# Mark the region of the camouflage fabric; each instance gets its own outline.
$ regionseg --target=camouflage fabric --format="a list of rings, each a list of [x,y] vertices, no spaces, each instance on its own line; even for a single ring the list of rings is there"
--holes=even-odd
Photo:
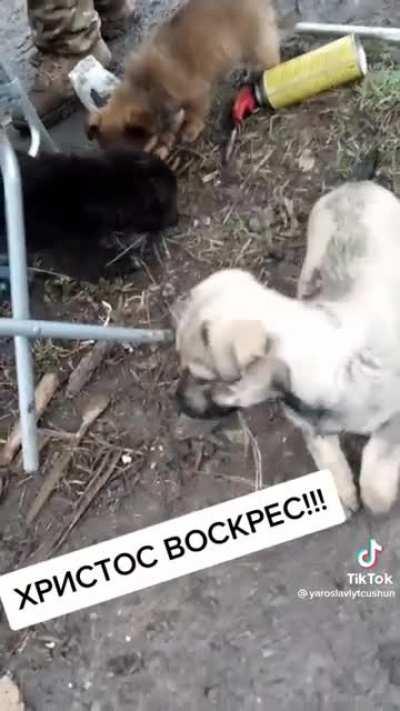
[[[62,55],[79,55],[88,53],[100,38],[100,30],[101,22],[99,13],[118,16],[125,4],[126,0],[27,0],[28,10],[28,16],[31,27],[34,42],[38,48],[46,52]]]

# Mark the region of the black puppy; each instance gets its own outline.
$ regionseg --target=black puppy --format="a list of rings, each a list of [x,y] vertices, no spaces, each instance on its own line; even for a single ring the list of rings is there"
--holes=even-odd
[[[33,158],[21,153],[17,154],[21,172],[27,248],[30,253],[42,250],[75,251],[83,261],[98,258],[99,241],[115,232],[155,232],[177,223],[177,186],[175,176],[165,163],[154,156],[124,148],[80,155],[46,154]],[[7,252],[3,188],[0,184],[0,252]]]

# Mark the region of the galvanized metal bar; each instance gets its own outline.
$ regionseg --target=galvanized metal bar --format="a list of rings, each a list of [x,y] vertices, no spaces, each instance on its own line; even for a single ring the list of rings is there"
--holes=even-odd
[[[13,78],[10,70],[4,59],[0,59],[0,71],[3,77],[3,81],[0,75],[0,108],[7,109],[11,112],[13,107],[17,105],[21,108],[29,128],[31,141],[28,153],[32,158],[38,155],[42,142],[52,152],[58,152],[58,148],[45,127],[21,82],[17,76]]]
[[[31,157],[36,157],[39,153],[42,143],[44,143],[49,151],[56,153],[60,151],[42,122],[34,106],[30,100],[19,78],[13,79],[18,95],[18,100],[21,106],[24,115],[29,127],[31,138],[31,144],[28,152]]]
[[[29,319],[11,318],[0,318],[0,336],[22,336],[30,339],[47,338],[52,338],[70,340],[82,340],[115,341],[130,343],[136,345],[163,343],[172,343],[174,339],[173,330],[162,330],[138,329],[114,326],[110,327],[62,322],[45,321]]]
[[[15,319],[29,319],[30,314],[27,272],[27,264],[22,192],[20,171],[17,159],[4,131],[0,131],[0,164],[3,180],[10,274],[12,310]],[[39,465],[33,368],[31,348],[29,340],[22,335],[15,335],[14,339],[22,442],[24,471],[28,473],[34,473],[38,471]]]
[[[384,40],[388,42],[400,43],[400,28],[386,27],[376,27],[370,26],[323,23],[300,22],[296,24],[295,28],[298,33],[305,34],[340,36],[350,34],[354,34],[360,37]]]

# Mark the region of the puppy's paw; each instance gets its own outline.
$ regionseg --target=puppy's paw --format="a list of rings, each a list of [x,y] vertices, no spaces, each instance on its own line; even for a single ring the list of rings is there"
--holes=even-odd
[[[297,292],[297,298],[300,300],[310,300],[315,298],[321,293],[322,287],[322,278],[319,270],[314,270],[311,275],[301,276],[298,283]]]
[[[370,441],[364,454],[362,463],[360,481],[360,486],[362,502],[374,515],[382,515],[388,513],[396,501],[399,483],[399,474],[400,464],[397,451],[393,452],[393,456],[382,456],[382,450],[383,446],[381,441],[377,440],[376,442]]]
[[[181,135],[181,139],[182,143],[190,144],[195,142],[197,140],[204,129],[205,125],[203,121],[194,121],[185,125],[182,130]]]
[[[152,154],[157,156],[161,159],[165,161],[171,152],[176,142],[176,135],[171,133],[165,133],[161,135],[155,135],[150,138],[146,144],[144,148],[145,151]]]
[[[169,155],[170,151],[170,149],[165,145],[160,145],[154,152],[154,154],[158,156],[161,159],[165,161]]]
[[[159,136],[157,135],[153,135],[146,143],[144,146],[144,151],[150,153],[154,151],[158,144],[159,140]]]
[[[359,508],[360,504],[356,488],[354,484],[347,486],[344,490],[339,490],[339,497],[345,511],[346,519],[349,519]]]
[[[364,506],[374,515],[383,515],[388,513],[396,501],[397,487],[394,487],[383,485],[382,480],[378,479],[378,481],[368,483],[361,487],[361,498]]]

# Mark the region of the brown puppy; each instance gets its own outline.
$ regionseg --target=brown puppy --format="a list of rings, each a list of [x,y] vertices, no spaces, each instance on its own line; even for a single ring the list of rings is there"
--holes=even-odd
[[[90,115],[88,122],[88,138],[97,138],[101,145],[128,139],[138,147],[154,149],[158,143],[158,152],[163,158],[179,136],[184,142],[194,142],[203,129],[210,105],[212,87],[216,80],[241,65],[258,71],[274,66],[280,62],[279,33],[271,0],[191,0],[149,40],[142,45],[129,61],[124,79],[104,108]]]

